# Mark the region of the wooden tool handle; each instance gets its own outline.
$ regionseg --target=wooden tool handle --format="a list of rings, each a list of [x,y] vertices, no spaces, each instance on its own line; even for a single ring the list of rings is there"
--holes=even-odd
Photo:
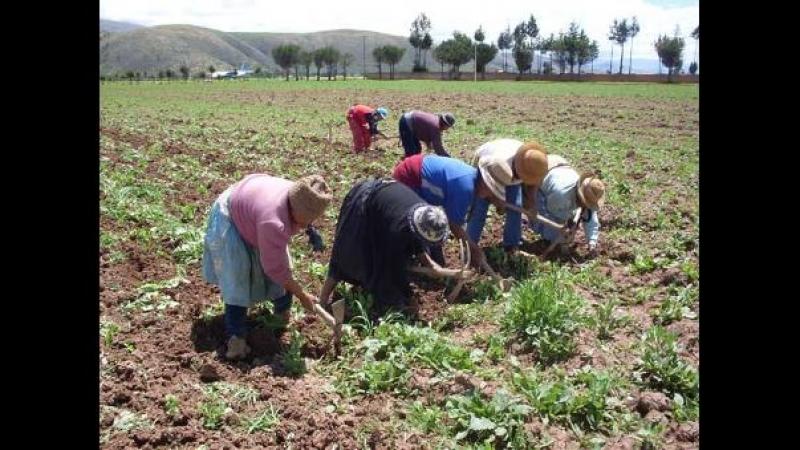
[[[470,270],[464,270],[462,275],[462,270],[458,269],[452,269],[446,268],[436,269],[428,267],[412,266],[407,269],[412,272],[430,276],[445,278],[446,277],[457,277],[461,276],[466,278],[472,276],[474,272]]]
[[[333,316],[326,311],[320,304],[316,303],[314,305],[314,311],[317,315],[321,316],[328,326],[336,330],[337,325],[336,321]]]
[[[535,218],[530,216],[531,212],[530,211],[512,204],[506,203],[505,207],[509,209],[526,215],[530,219],[538,221],[546,225],[559,230],[563,228],[564,224],[559,224],[539,214],[537,214]]]

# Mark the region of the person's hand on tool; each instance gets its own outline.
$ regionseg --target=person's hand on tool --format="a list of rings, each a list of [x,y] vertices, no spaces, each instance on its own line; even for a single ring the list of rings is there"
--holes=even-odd
[[[569,222],[568,221],[560,230],[560,236],[562,240],[567,238],[569,235],[571,231],[571,227]]]
[[[476,268],[480,269],[485,261],[485,255],[481,248],[476,244],[469,240],[469,244],[472,257],[471,260],[471,264]]]
[[[331,295],[337,283],[335,279],[329,276],[326,279],[324,283],[318,299],[321,305],[327,309],[332,302]]]
[[[425,252],[422,252],[417,255],[417,257],[422,266],[431,268],[435,270],[439,270],[443,268],[437,263]]]
[[[299,283],[295,279],[290,277],[290,279],[284,284],[284,288],[298,298],[305,309],[313,313],[314,307],[314,303],[320,301],[317,297],[312,294],[307,293]]]
[[[320,302],[318,298],[312,294],[306,294],[299,297],[301,303],[304,308],[309,312],[314,312],[314,304]]]

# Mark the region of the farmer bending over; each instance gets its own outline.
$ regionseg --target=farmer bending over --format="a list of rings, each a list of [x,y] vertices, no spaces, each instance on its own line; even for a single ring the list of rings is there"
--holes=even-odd
[[[204,244],[203,274],[206,281],[219,286],[225,306],[224,318],[227,341],[227,359],[239,359],[250,353],[245,338],[246,332],[244,324],[248,307],[267,299],[273,300],[275,314],[288,322],[292,295],[296,296],[307,310],[312,311],[317,298],[304,290],[292,276],[288,244],[291,236],[304,230],[313,221],[322,215],[331,198],[323,178],[317,175],[307,176],[295,182],[263,174],[252,174],[225,190],[214,203],[210,212]]]
[[[411,295],[407,273],[407,268],[415,254],[424,265],[435,266],[424,250],[431,245],[439,245],[446,239],[448,224],[447,217],[441,208],[429,205],[409,187],[393,180],[372,179],[359,182],[349,192],[343,202],[338,219],[327,278],[320,295],[321,302],[326,303],[337,282],[342,281],[361,286],[369,292],[382,308],[392,306],[401,309],[408,306]]]
[[[563,157],[556,155],[547,155],[549,169],[536,196],[536,203],[539,214],[558,223],[572,222],[580,207],[581,213],[579,221],[583,222],[589,250],[592,252],[596,251],[600,228],[600,224],[597,212],[604,204],[605,187],[602,181],[591,173],[578,174]],[[549,242],[561,241],[566,230],[560,231],[549,227],[539,222],[533,222],[531,228]]]
[[[450,156],[448,152],[444,149],[441,136],[442,132],[454,126],[455,122],[455,117],[450,113],[444,113],[436,114],[420,111],[411,111],[402,115],[399,122],[399,133],[402,145],[405,152],[405,157],[421,153],[421,142],[425,143],[428,149],[433,148],[437,155],[444,156]]]
[[[353,151],[357,153],[369,150],[371,145],[371,137],[378,134],[387,140],[387,136],[377,129],[377,122],[384,119],[388,116],[388,109],[381,107],[374,109],[368,106],[359,104],[350,107],[347,112],[347,119],[353,138]]]
[[[413,189],[419,194],[422,199],[433,205],[443,206],[449,223],[449,228],[455,236],[468,242],[472,253],[472,260],[476,267],[480,267],[484,257],[483,252],[467,234],[463,228],[469,209],[476,197],[487,200],[499,207],[503,205],[502,201],[494,195],[477,169],[457,159],[442,156],[417,154],[404,159],[394,168],[393,177]],[[430,248],[434,261],[443,266],[445,265],[441,244]]]
[[[534,202],[538,188],[547,172],[547,157],[544,148],[536,142],[525,143],[512,139],[500,139],[485,143],[476,150],[473,161],[478,168],[487,184],[495,196],[518,207],[523,207],[523,186],[526,191],[525,200],[525,208],[531,211],[535,218],[536,210]],[[505,210],[503,244],[507,252],[511,253],[517,250],[522,238],[521,214],[517,211]],[[472,241],[478,243],[484,227],[489,205],[487,200],[479,198],[475,201],[467,228],[467,233]]]

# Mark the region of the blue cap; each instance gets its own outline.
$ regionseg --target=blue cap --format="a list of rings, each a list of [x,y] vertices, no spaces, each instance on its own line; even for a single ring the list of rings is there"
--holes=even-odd
[[[382,119],[386,119],[388,117],[388,113],[389,114],[387,109],[383,107],[380,107],[376,109],[376,112],[380,115]]]

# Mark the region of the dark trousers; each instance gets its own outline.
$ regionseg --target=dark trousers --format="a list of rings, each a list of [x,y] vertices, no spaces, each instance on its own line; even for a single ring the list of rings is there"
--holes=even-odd
[[[224,317],[225,332],[227,337],[235,336],[242,337],[246,334],[245,323],[247,312],[247,307],[235,305],[225,304]],[[291,306],[292,294],[287,292],[285,295],[273,301],[275,314],[280,314],[285,311]]]
[[[420,153],[422,149],[421,143],[414,134],[405,117],[401,116],[399,123],[399,131],[401,143],[404,149],[406,157]]]

